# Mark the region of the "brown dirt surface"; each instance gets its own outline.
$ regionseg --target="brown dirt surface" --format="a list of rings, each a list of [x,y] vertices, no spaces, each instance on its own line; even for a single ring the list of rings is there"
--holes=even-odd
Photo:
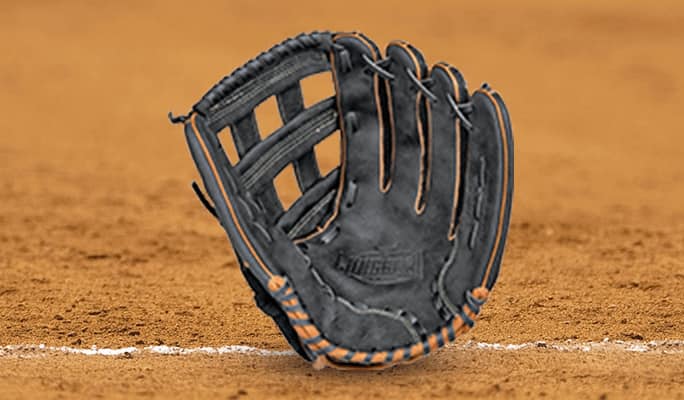
[[[198,203],[187,184],[197,176],[179,127],[167,124],[166,110],[184,111],[218,79],[282,38],[313,29],[362,30],[381,46],[395,38],[409,39],[431,61],[448,60],[459,67],[473,87],[486,80],[503,94],[511,112],[516,144],[516,189],[509,243],[498,284],[474,331],[461,340],[494,343],[616,341],[684,340],[684,139],[681,120],[684,101],[684,2],[671,0],[655,2],[538,0],[472,2],[425,0],[417,4],[382,2],[207,2],[145,1],[92,2],[43,1],[5,3],[0,18],[0,133],[0,345],[41,344],[82,348],[165,345],[186,347],[240,345],[283,350],[288,346],[270,320],[256,309],[223,231]],[[449,348],[419,363],[378,373],[315,371],[296,356],[266,357],[239,354],[175,356],[144,354],[114,357],[52,354],[0,356],[0,398],[324,398],[490,398],[684,398],[684,352],[563,352],[542,348],[513,351]],[[333,166],[339,156],[329,148],[323,162]],[[276,126],[277,115],[265,113],[264,126]],[[311,87],[315,95],[330,89],[322,83]],[[296,196],[293,186],[283,196]]]

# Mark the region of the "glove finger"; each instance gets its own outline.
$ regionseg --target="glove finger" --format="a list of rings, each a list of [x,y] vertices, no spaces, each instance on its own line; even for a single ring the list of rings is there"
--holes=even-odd
[[[445,230],[445,235],[452,240],[455,233],[455,225],[460,195],[461,179],[464,171],[463,152],[465,145],[463,137],[466,132],[461,119],[452,107],[452,104],[462,104],[467,102],[469,98],[465,81],[459,71],[446,63],[439,63],[434,65],[431,71],[432,84],[430,89],[438,99],[430,105],[430,116],[431,160],[432,166],[431,173],[428,177],[431,181],[429,185],[430,190],[426,205],[425,217],[437,224],[436,229]],[[446,216],[449,216],[449,223],[445,225]]]
[[[424,207],[424,202],[428,187],[428,181],[424,179],[429,173],[429,147],[428,108],[425,97],[416,84],[416,80],[426,79],[427,69],[423,57],[420,52],[404,41],[394,41],[389,44],[386,51],[387,55],[391,60],[388,69],[394,76],[389,83],[390,88],[389,103],[392,115],[391,124],[393,137],[395,158],[391,186],[391,196],[413,208],[416,213],[421,213]],[[406,201],[410,199],[416,201]]]
[[[462,210],[457,220],[455,250],[452,262],[446,265],[447,270],[443,272],[444,279],[440,281],[440,291],[447,294],[446,304],[461,304],[466,291],[479,286],[492,287],[497,276],[502,255],[509,221],[511,200],[513,188],[513,148],[511,128],[506,107],[497,93],[485,87],[476,91],[472,97],[472,113],[469,117],[473,127],[466,136],[467,146],[465,173],[462,182]]]
[[[346,183],[340,206],[338,200],[338,208],[344,209],[352,206],[356,194],[361,195],[377,194],[379,185],[381,141],[380,137],[384,129],[383,122],[381,83],[377,75],[367,73],[367,62],[364,58],[374,61],[380,60],[380,54],[375,44],[369,38],[357,33],[341,33],[334,36],[334,41],[337,46],[333,46],[332,66],[337,93],[337,97],[343,141],[342,146],[341,180]],[[371,190],[364,190],[364,186]]]

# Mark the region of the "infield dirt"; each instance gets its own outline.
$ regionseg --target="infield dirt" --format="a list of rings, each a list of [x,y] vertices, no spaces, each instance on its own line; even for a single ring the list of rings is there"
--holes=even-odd
[[[640,342],[684,339],[684,72],[684,4],[680,1],[522,1],[389,3],[352,1],[342,4],[310,1],[288,3],[136,1],[102,2],[36,1],[4,4],[0,22],[0,186],[0,345],[31,344],[112,347],[166,345],[190,347],[239,344],[268,349],[288,348],[270,319],[256,309],[223,231],[199,204],[188,184],[197,177],[180,128],[167,123],[166,111],[183,112],[216,81],[265,48],[299,32],[320,29],[364,31],[383,48],[391,39],[404,38],[422,50],[429,62],[447,60],[460,68],[473,89],[485,80],[503,94],[511,112],[516,145],[516,187],[509,241],[499,281],[474,331],[461,340],[501,343],[625,340]],[[684,398],[684,353],[556,352],[544,348],[497,352],[450,348],[417,364],[379,373],[316,372],[300,358],[224,355],[100,357],[76,355],[0,356],[0,398],[204,398],[401,398],[451,397]],[[338,163],[337,147],[329,145],[319,153],[328,168]],[[308,86],[313,97],[330,94],[330,86],[319,80]],[[264,127],[277,127],[278,116],[264,111],[259,119]],[[296,186],[285,181],[284,198],[296,198]]]

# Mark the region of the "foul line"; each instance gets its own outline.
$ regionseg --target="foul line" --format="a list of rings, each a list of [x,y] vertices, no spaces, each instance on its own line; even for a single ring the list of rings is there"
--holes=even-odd
[[[11,345],[0,347],[0,358],[5,357],[29,357],[56,353],[84,355],[87,356],[128,356],[136,354],[179,355],[203,354],[214,355],[237,354],[263,356],[288,356],[295,355],[294,351],[288,350],[282,351],[262,349],[249,346],[235,345],[216,347],[202,347],[186,348],[162,345],[145,347],[101,348],[94,346],[87,348],[77,348],[66,346],[48,346],[44,344],[34,345]]]
[[[289,350],[281,351],[256,348],[251,346],[235,345],[216,347],[201,347],[187,348],[163,345],[143,347],[101,348],[94,346],[87,348],[77,348],[66,346],[48,346],[44,344],[25,344],[23,345],[8,345],[0,347],[0,358],[32,358],[58,354],[72,354],[88,356],[112,356],[129,357],[135,355],[171,355],[180,356],[196,354],[215,355],[249,355],[270,357],[275,356],[294,356],[296,352]],[[581,342],[569,340],[564,342],[552,342],[540,341],[515,344],[504,344],[469,341],[463,343],[451,345],[447,348],[458,350],[495,351],[515,352],[527,350],[586,353],[591,352],[617,352],[640,353],[675,354],[684,354],[684,340],[638,341],[631,341],[611,340],[607,338],[598,342]]]

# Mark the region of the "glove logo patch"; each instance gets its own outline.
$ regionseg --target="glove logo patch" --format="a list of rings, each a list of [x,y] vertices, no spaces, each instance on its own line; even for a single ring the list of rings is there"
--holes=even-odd
[[[377,285],[385,285],[402,283],[422,279],[423,275],[423,260],[421,252],[409,253],[401,253],[385,254],[377,252],[371,252],[353,256],[340,255],[335,268],[346,275],[366,283]]]

